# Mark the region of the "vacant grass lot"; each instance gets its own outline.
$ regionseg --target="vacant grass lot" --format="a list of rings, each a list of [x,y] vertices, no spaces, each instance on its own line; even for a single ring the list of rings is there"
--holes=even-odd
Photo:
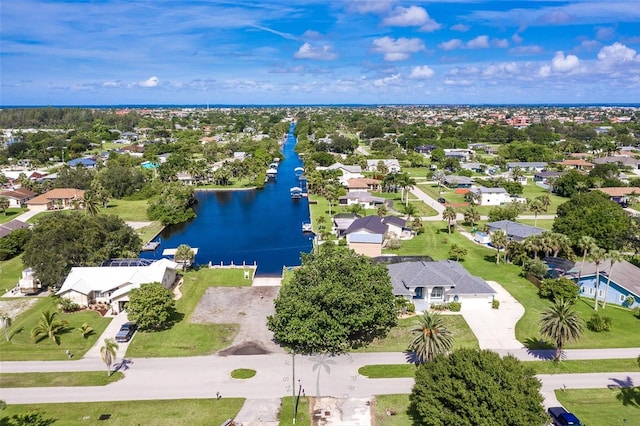
[[[149,219],[146,212],[149,204],[149,200],[130,200],[114,199],[109,201],[106,208],[101,208],[100,213],[117,215],[125,221],[149,221]]]
[[[30,336],[31,330],[37,325],[41,311],[57,311],[56,300],[52,297],[42,297],[32,308],[15,318],[9,332],[10,339],[8,343],[4,338],[0,339],[0,361],[50,360],[68,360],[65,350],[69,349],[73,355],[73,359],[81,358],[88,349],[92,347],[112,319],[100,316],[99,312],[86,310],[68,314],[59,313],[58,318],[69,322],[68,326],[60,335],[60,345],[56,345],[51,339],[44,339],[34,343]],[[77,330],[86,322],[93,328],[94,332],[85,339]]]
[[[451,245],[456,244],[467,249],[468,253],[460,263],[472,274],[499,283],[525,307],[525,314],[516,325],[516,338],[524,344],[537,342],[540,338],[538,322],[542,311],[551,305],[549,301],[538,296],[536,287],[526,279],[520,276],[521,270],[520,266],[509,264],[495,265],[495,250],[475,244],[459,233],[447,234],[446,222],[424,222],[425,233],[403,242],[401,248],[396,250],[385,250],[385,253],[401,255],[429,255],[435,260],[446,259]],[[613,328],[610,332],[596,333],[587,330],[578,342],[567,346],[567,348],[601,348],[624,347],[640,347],[640,335],[637,331],[640,324],[640,320],[634,317],[629,310],[610,305],[605,309],[600,309],[601,314],[609,316],[613,319]],[[590,300],[579,299],[575,306],[585,320],[589,319],[593,311],[593,304]]]
[[[103,386],[120,380],[124,378],[124,374],[120,372],[114,372],[108,377],[106,371],[61,372],[12,373],[0,373],[0,388],[6,388],[29,387],[56,387],[79,386]]]
[[[300,397],[297,408],[295,425],[302,426],[311,426],[311,420],[309,402],[309,397]],[[282,403],[279,415],[279,425],[284,426],[293,424],[293,404],[295,400],[293,397],[286,397],[282,399]]]
[[[593,426],[640,425],[640,387],[623,389],[567,389],[566,391],[556,390],[555,394],[559,402],[569,411],[574,413],[584,425]],[[617,398],[627,399],[627,405]]]
[[[75,426],[104,423],[113,426],[148,425],[197,425],[206,426],[222,424],[226,419],[235,417],[244,403],[244,398],[223,398],[219,400],[210,399],[153,400],[149,401],[113,401],[105,402],[77,403],[10,405],[0,413],[0,424],[6,424],[6,419],[15,414],[37,411],[47,418],[56,419],[55,425]],[[108,420],[100,421],[100,415],[109,415]]]
[[[8,290],[14,288],[18,284],[22,271],[26,268],[22,261],[22,254],[11,259],[0,262],[0,289],[3,295]]]
[[[202,268],[196,271],[187,272],[184,278],[184,283],[180,288],[182,296],[176,303],[177,313],[175,317],[176,322],[170,329],[154,332],[138,332],[127,350],[127,356],[134,357],[165,357],[192,356],[209,354],[228,346],[233,340],[238,331],[238,324],[195,324],[190,321],[192,313],[207,287],[218,286],[246,286],[251,284],[249,280],[244,279],[244,272],[243,268],[233,269]]]
[[[410,403],[408,394],[393,394],[389,395],[377,395],[376,398],[373,409],[374,424],[377,426],[413,426],[414,424],[408,413],[408,409]],[[389,411],[390,415],[387,414],[387,410]]]
[[[406,351],[413,338],[411,330],[415,325],[416,317],[401,318],[398,325],[391,330],[386,338],[374,340],[369,346],[359,349],[353,352],[401,352]],[[443,320],[446,327],[452,332],[455,337],[454,342],[454,349],[463,348],[479,348],[477,339],[461,315],[443,315]]]

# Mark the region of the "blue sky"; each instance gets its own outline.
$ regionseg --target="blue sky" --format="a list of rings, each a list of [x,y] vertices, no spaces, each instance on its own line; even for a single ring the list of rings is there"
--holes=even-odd
[[[640,4],[635,1],[487,1],[301,0],[241,1],[108,0],[19,0],[0,3],[0,105],[175,104],[312,104],[358,103],[372,104],[551,103],[640,102]]]

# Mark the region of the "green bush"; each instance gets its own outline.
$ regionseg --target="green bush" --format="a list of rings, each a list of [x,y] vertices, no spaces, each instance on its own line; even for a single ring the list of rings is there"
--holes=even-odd
[[[59,302],[59,306],[62,311],[65,312],[74,312],[80,309],[79,305],[68,298],[60,298]]]
[[[448,309],[453,312],[459,312],[461,309],[461,303],[459,302],[452,302],[448,303]]]
[[[640,318],[640,306],[635,306],[632,310],[633,315],[637,317],[638,318]]]
[[[587,322],[587,326],[589,330],[595,332],[610,331],[612,324],[612,319],[607,316],[603,316],[598,313],[594,313],[591,318]]]
[[[500,304],[499,300],[495,299],[493,299],[492,302],[492,309],[499,309]]]
[[[445,304],[431,304],[430,307],[431,310],[439,311],[443,311],[447,309],[447,305]]]
[[[577,284],[568,278],[561,277],[554,279],[544,279],[539,289],[539,297],[547,298],[555,302],[561,298],[568,301],[574,301],[578,296],[579,292],[579,288]]]
[[[531,259],[524,262],[523,269],[525,273],[530,273],[539,279],[543,279],[547,272],[548,268],[546,264],[541,260],[539,259]]]

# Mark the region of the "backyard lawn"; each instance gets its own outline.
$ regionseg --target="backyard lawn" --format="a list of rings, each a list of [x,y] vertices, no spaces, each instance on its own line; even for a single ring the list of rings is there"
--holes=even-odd
[[[373,410],[374,424],[377,426],[413,426],[414,424],[408,413],[408,409],[410,403],[408,394],[393,394],[389,395],[376,395]]]
[[[396,250],[385,250],[384,253],[403,255],[429,255],[435,260],[447,259],[450,246],[454,244],[467,249],[468,253],[460,263],[473,275],[482,277],[486,280],[498,282],[525,307],[525,314],[516,324],[516,338],[526,344],[533,344],[540,339],[538,322],[542,311],[551,305],[549,301],[538,296],[536,287],[520,275],[522,267],[511,264],[495,264],[495,250],[474,243],[456,231],[449,236],[446,229],[446,222],[424,222],[425,233],[403,242],[401,248]],[[634,317],[629,310],[609,305],[604,309],[600,309],[600,313],[609,316],[613,319],[613,329],[608,332],[596,333],[586,330],[583,336],[577,343],[568,345],[567,348],[640,347],[640,335],[637,331],[640,324],[640,320]],[[582,299],[576,303],[576,308],[585,320],[589,319],[593,311],[593,303]]]
[[[10,341],[6,341],[3,336],[0,340],[0,361],[50,360],[65,360],[69,359],[65,352],[68,348],[73,355],[73,359],[79,359],[94,345],[111,320],[111,318],[103,317],[96,311],[85,310],[72,313],[59,313],[57,318],[68,321],[69,324],[60,335],[60,345],[56,345],[53,341],[47,338],[35,343],[30,336],[31,331],[38,323],[41,311],[57,311],[56,300],[52,297],[40,297],[35,305],[14,319],[9,331]],[[85,322],[94,329],[93,333],[86,338],[82,337],[78,330]]]
[[[201,324],[191,323],[190,318],[207,287],[222,286],[249,286],[252,281],[244,279],[244,268],[232,269],[202,268],[196,271],[189,271],[184,277],[184,284],[179,288],[183,296],[176,301],[176,322],[170,329],[154,332],[138,332],[129,347],[126,355],[130,357],[165,357],[192,356],[209,354],[228,346],[233,340],[238,331],[238,324]]]
[[[225,420],[235,417],[244,403],[244,398],[223,398],[221,399],[191,399],[169,400],[131,401],[122,401],[45,404],[9,405],[0,413],[0,424],[8,424],[7,419],[16,414],[23,414],[36,411],[46,418],[51,418],[56,420],[55,424],[70,426],[104,423],[110,425],[124,426],[135,425],[198,425],[205,426],[222,424]]]
[[[386,338],[374,340],[369,346],[359,349],[353,352],[402,352],[407,350],[408,346],[413,339],[413,335],[411,330],[415,325],[416,317],[401,318],[398,325],[391,330]],[[464,348],[479,348],[477,339],[462,316],[463,315],[442,315],[444,324],[455,336],[453,349]]]
[[[590,389],[578,389],[556,390],[555,394],[559,402],[569,411],[574,413],[584,425],[593,426],[640,425],[640,387],[621,389],[616,388]]]
[[[22,271],[26,268],[22,261],[22,254],[11,259],[0,262],[0,289],[3,295],[7,291],[16,287],[21,276]]]

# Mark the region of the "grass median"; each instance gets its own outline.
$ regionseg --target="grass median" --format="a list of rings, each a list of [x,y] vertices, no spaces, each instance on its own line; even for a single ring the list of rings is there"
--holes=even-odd
[[[633,388],[576,389],[556,390],[555,394],[559,402],[569,411],[573,413],[581,420],[582,424],[592,426],[636,425],[640,424],[640,387]]]
[[[84,372],[46,372],[24,373],[0,373],[0,388],[46,387],[64,387],[87,386],[104,386],[120,380],[124,378],[124,374],[120,372],[115,372],[107,377],[106,371],[88,371]]]

